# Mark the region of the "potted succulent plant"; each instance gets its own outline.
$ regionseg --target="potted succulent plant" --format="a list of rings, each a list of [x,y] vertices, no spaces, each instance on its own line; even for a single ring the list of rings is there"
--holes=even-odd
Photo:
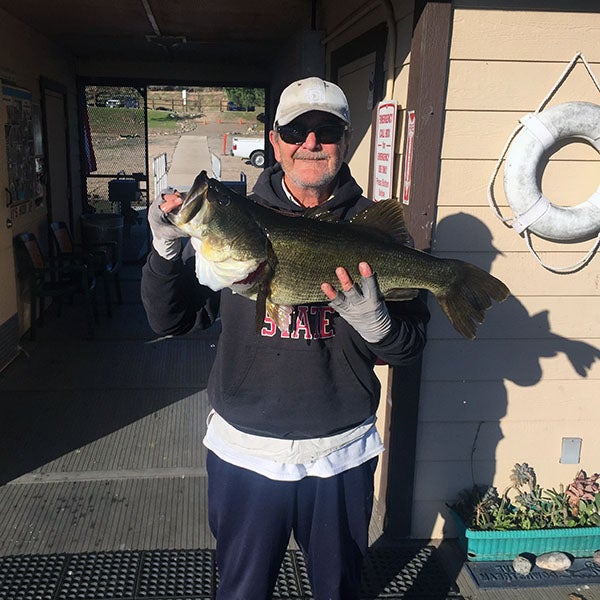
[[[592,556],[600,547],[600,474],[587,475],[582,469],[568,486],[561,485],[558,490],[543,488],[539,485],[533,468],[524,463],[515,465],[510,476],[511,485],[500,495],[495,487],[476,486],[460,493],[456,501],[449,506],[459,526],[459,540],[467,553],[468,559],[474,561],[509,560],[522,553],[539,554],[556,550],[568,553],[576,557]]]

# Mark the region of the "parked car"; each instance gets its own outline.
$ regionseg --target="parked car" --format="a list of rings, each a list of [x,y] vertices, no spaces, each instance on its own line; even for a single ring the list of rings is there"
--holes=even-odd
[[[227,110],[230,111],[251,111],[249,112],[255,111],[255,107],[253,106],[248,106],[246,107],[239,105],[232,101],[228,101],[227,106]]]
[[[124,97],[122,101],[122,105],[126,108],[136,109],[139,108],[139,102],[136,98],[128,97]]]
[[[106,107],[111,108],[116,108],[121,106],[121,101],[118,99],[113,99],[107,99],[105,105]]]
[[[251,164],[258,168],[263,168],[265,163],[265,142],[264,137],[233,137],[231,155],[243,158],[249,158]]]

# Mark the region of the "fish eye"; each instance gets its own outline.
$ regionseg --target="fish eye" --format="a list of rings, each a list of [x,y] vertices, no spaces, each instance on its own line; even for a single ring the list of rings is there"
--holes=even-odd
[[[215,202],[222,206],[227,206],[231,203],[231,199],[227,193],[223,190],[221,186],[213,182],[209,182],[209,189],[212,193],[209,197],[209,201]]]

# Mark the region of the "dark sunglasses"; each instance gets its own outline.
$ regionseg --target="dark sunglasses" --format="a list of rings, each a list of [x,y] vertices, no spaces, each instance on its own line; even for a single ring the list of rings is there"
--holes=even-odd
[[[312,128],[296,125],[289,125],[279,126],[275,129],[284,142],[289,144],[302,145],[310,132],[314,133],[319,143],[328,144],[339,143],[348,129],[348,125],[338,124],[327,124]]]

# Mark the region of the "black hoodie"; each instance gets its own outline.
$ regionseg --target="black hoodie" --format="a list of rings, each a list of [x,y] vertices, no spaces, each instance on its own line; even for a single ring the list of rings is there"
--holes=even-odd
[[[372,369],[378,357],[391,364],[410,364],[420,355],[425,342],[424,325],[430,315],[421,300],[388,303],[394,322],[393,330],[378,344],[369,344],[325,302],[294,307],[292,331],[282,333],[267,316],[260,334],[256,332],[255,317],[256,303],[225,288],[220,294],[221,331],[216,358],[209,379],[208,392],[213,408],[232,425],[245,432],[277,438],[300,439],[328,436],[355,427],[376,412],[381,387]],[[143,270],[142,297],[152,329],[161,334],[182,334],[197,326],[205,327],[214,319],[216,294],[198,284],[193,272],[193,260],[186,267],[185,260],[166,261],[152,249]],[[334,193],[325,206],[340,220],[348,220],[371,204],[343,164]],[[283,174],[280,165],[264,170],[255,185],[252,200],[274,209],[302,212],[303,208],[290,202],[281,186]]]

